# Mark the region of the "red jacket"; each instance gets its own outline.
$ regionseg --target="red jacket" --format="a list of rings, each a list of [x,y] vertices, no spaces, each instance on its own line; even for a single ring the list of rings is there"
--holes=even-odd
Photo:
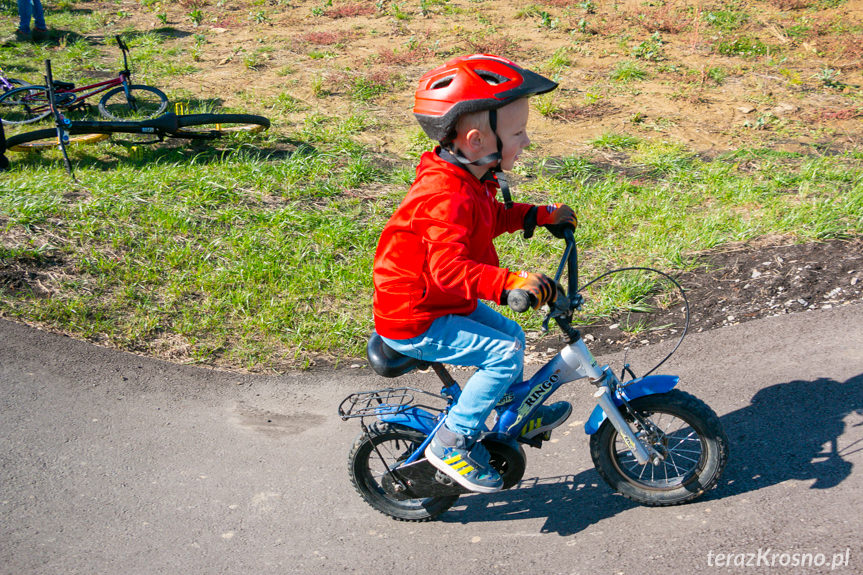
[[[433,152],[425,152],[421,158],[416,179],[405,198],[387,223],[380,237],[374,261],[374,313],[376,332],[391,339],[406,339],[424,333],[436,318],[450,314],[467,315],[475,310],[479,299],[499,302],[508,270],[499,267],[499,259],[492,240],[503,233],[523,230],[525,217],[532,204],[515,204],[507,211],[495,198],[498,183],[492,181],[482,182],[463,167],[449,163]]]

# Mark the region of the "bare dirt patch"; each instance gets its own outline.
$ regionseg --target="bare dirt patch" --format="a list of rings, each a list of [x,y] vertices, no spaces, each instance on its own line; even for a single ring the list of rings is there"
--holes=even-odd
[[[484,52],[508,57],[554,77],[561,84],[542,114],[533,114],[532,127],[537,156],[558,156],[577,152],[589,140],[608,131],[625,131],[645,138],[678,141],[699,152],[718,152],[745,146],[767,146],[801,152],[813,146],[840,148],[859,144],[863,128],[863,48],[863,6],[858,2],[806,0],[763,2],[586,2],[555,0],[429,0],[414,2],[197,0],[171,3],[119,0],[110,7],[101,2],[82,1],[75,6],[108,14],[106,40],[117,29],[161,34],[168,49],[179,50],[177,61],[195,68],[174,77],[163,88],[272,114],[275,98],[287,94],[300,105],[279,119],[274,129],[293,132],[311,112],[336,116],[361,112],[375,119],[364,135],[380,151],[404,154],[404,140],[418,129],[410,113],[415,82],[422,73],[457,53]],[[381,92],[369,100],[357,97],[357,82],[378,84]]]
[[[863,303],[863,239],[802,244],[772,243],[768,240],[760,243],[744,244],[701,255],[701,267],[675,276],[684,289],[690,305],[690,333],[709,330],[771,316]],[[598,355],[679,338],[684,322],[680,303],[665,310],[616,317],[581,330],[593,352]],[[561,340],[554,335],[533,346],[533,361],[543,361]],[[642,322],[649,327],[632,335],[620,328]],[[661,326],[670,326],[663,329],[653,329]]]

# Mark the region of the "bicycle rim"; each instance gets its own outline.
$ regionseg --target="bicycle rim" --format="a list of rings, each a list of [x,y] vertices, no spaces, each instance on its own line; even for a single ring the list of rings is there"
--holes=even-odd
[[[0,96],[0,116],[4,125],[18,125],[32,123],[47,117],[50,113],[44,86],[26,86],[11,90]]]
[[[178,116],[179,130],[170,134],[175,137],[194,139],[199,138],[218,138],[233,133],[250,133],[259,132],[266,129],[270,126],[269,120],[262,116],[247,114],[194,114],[190,115]]]
[[[56,129],[52,128],[19,134],[12,136],[7,139],[7,150],[11,151],[22,152],[36,151],[49,148],[57,147],[59,144]],[[94,143],[105,140],[109,138],[109,134],[80,134],[71,136],[67,145],[86,144]]]
[[[100,101],[98,106],[101,115],[111,119],[126,121],[135,121],[153,118],[161,114],[167,108],[168,100],[164,93],[153,87],[142,85],[129,85],[128,90],[128,97],[125,89],[121,86],[113,89],[106,93]]]

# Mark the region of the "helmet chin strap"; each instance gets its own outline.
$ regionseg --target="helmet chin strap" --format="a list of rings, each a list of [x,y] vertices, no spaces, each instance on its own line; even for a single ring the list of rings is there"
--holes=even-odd
[[[502,157],[502,142],[497,132],[497,112],[495,108],[489,111],[489,122],[490,128],[496,139],[497,151],[474,161],[468,160],[455,146],[451,151],[452,155],[462,164],[469,165],[480,166],[495,162],[495,165],[486,172],[482,179],[491,173],[491,177],[498,181],[506,210],[513,207],[513,202],[508,181],[501,167]]]
[[[496,138],[497,146],[497,162],[491,170],[500,187],[502,196],[504,201],[505,209],[509,209],[513,207],[513,202],[508,181],[501,167],[502,157],[502,142],[497,132],[497,113],[496,109],[489,110],[489,121],[490,127]]]

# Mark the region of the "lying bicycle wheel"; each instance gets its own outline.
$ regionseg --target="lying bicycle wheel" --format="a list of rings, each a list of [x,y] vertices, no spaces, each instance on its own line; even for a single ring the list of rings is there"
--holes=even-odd
[[[35,122],[48,116],[50,112],[44,86],[25,86],[8,91],[0,96],[0,117],[5,125],[17,125]]]
[[[218,138],[233,133],[252,133],[261,131],[269,128],[270,122],[266,117],[250,114],[192,114],[176,116],[180,127],[177,131],[169,133],[171,137],[194,139],[209,139]]]
[[[110,90],[103,96],[98,105],[98,109],[101,115],[112,120],[131,121],[138,121],[153,118],[163,113],[168,105],[168,97],[160,90],[151,86],[141,85],[129,85],[127,90],[122,86]]]
[[[56,129],[44,129],[15,135],[7,138],[7,150],[19,152],[36,151],[48,148],[58,147],[59,143]],[[80,134],[70,136],[67,145],[74,144],[89,144],[99,142],[109,138],[109,134]]]

